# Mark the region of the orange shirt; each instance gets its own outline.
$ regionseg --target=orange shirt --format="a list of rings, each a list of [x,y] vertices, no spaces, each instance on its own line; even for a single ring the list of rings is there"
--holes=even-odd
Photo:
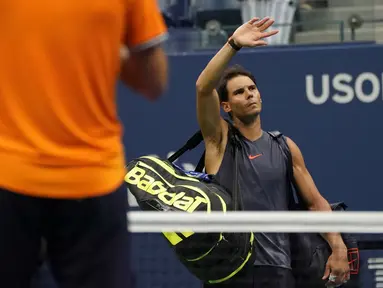
[[[122,141],[122,128],[117,115],[115,88],[120,66],[120,44],[125,43],[130,49],[144,49],[161,41],[166,35],[166,27],[160,14],[155,0],[12,0],[0,2],[0,187],[27,195],[56,198],[80,198],[107,194],[121,185],[125,172],[125,162]]]

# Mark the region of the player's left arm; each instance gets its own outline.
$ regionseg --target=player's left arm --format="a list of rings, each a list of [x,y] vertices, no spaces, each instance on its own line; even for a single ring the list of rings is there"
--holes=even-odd
[[[292,156],[294,179],[298,187],[302,197],[306,203],[307,206],[310,211],[324,211],[331,212],[332,210],[330,205],[326,199],[321,194],[316,186],[312,177],[307,168],[302,154],[299,148],[290,138],[286,137],[286,140]],[[332,254],[327,263],[324,279],[328,278],[330,271],[333,276],[337,276],[339,282],[345,281],[349,276],[349,268],[347,256],[347,248],[343,241],[342,236],[338,233],[324,233],[323,236],[330,246],[332,250]]]

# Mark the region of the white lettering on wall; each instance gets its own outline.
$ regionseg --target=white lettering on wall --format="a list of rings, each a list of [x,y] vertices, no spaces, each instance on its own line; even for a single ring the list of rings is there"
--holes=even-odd
[[[347,73],[337,73],[331,80],[329,74],[324,74],[319,77],[315,77],[311,74],[307,75],[305,80],[306,88],[306,96],[309,102],[315,105],[321,105],[325,103],[330,99],[338,104],[347,104],[356,99],[363,103],[371,103],[377,100],[380,95],[383,100],[383,72],[380,78],[376,74],[369,72],[364,72],[354,77]],[[366,89],[366,87],[371,87],[370,89]],[[333,92],[331,96],[331,91]]]

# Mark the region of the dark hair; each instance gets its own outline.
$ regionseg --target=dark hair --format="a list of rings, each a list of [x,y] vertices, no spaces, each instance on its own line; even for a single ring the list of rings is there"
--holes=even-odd
[[[220,102],[223,102],[228,101],[228,97],[227,82],[233,78],[237,77],[238,76],[246,76],[248,77],[256,84],[255,78],[253,74],[249,71],[243,68],[243,67],[239,65],[235,65],[231,67],[230,67],[225,70],[218,86],[217,91],[219,96]]]

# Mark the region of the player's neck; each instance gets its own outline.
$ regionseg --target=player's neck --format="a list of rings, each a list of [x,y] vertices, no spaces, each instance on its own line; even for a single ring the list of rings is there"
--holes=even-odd
[[[234,125],[240,132],[244,137],[251,141],[255,141],[261,137],[262,135],[261,121],[259,116],[258,115],[254,121],[250,123],[246,123],[246,124],[240,121],[235,121]]]

